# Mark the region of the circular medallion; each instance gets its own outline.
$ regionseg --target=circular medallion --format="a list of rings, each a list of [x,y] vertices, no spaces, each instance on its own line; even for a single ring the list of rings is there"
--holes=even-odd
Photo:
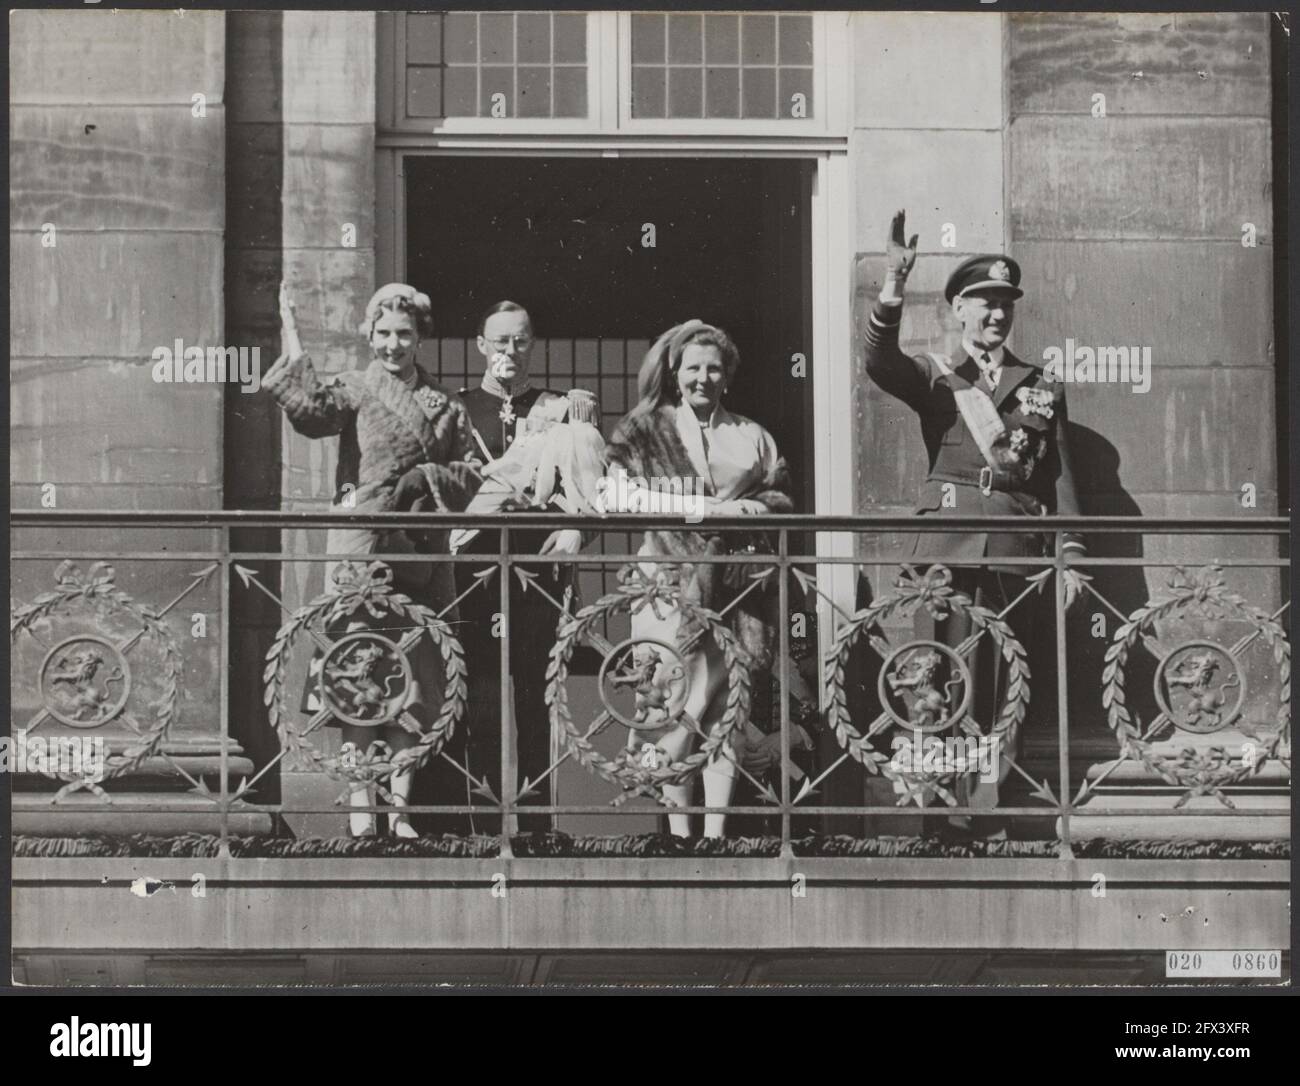
[[[689,693],[690,686],[686,662],[676,648],[658,639],[634,639],[622,641],[609,651],[602,663],[598,679],[598,686],[603,706],[616,721],[633,730],[660,730],[676,724]]]
[[[367,630],[342,637],[332,645],[322,660],[319,689],[322,703],[338,720],[357,726],[374,727],[394,722],[402,711],[412,685],[412,672],[406,656],[395,643],[384,637]]]
[[[124,709],[129,698],[131,686],[129,665],[119,650],[109,640],[93,635],[76,635],[56,644],[46,655],[40,667],[39,682],[44,708],[60,722],[76,728],[95,728],[113,719]]]
[[[750,696],[747,660],[732,631],[714,614],[683,595],[678,575],[661,566],[648,573],[639,566],[629,566],[619,573],[619,588],[561,621],[551,655],[546,696],[553,735],[561,732],[569,752],[580,765],[623,788],[616,805],[636,795],[652,796],[669,805],[662,788],[688,783],[724,750],[730,738],[749,716]],[[690,688],[686,659],[701,638],[709,638],[717,648],[726,671],[725,704],[718,719],[705,728],[684,711]],[[568,684],[570,662],[576,646],[586,640],[606,653],[598,677],[602,710],[589,727],[580,727],[570,711]],[[611,648],[600,633],[608,619],[621,615],[634,615],[647,607],[660,619],[677,611],[684,622],[677,635],[681,648],[653,638],[631,638]],[[695,736],[694,750],[673,760],[651,742],[635,742],[636,737],[680,725]],[[591,738],[607,722],[616,720],[630,730],[632,741],[611,758],[602,754]]]
[[[918,640],[909,642],[895,649],[886,657],[878,678],[878,693],[883,711],[903,728],[929,734],[948,731],[966,715],[972,698],[972,685],[969,671],[965,663],[949,646],[933,641]]]
[[[952,571],[938,564],[919,575],[907,566],[895,582],[895,590],[854,614],[840,626],[824,662],[827,722],[840,746],[868,772],[889,779],[901,805],[938,798],[950,806],[960,806],[956,785],[960,778],[971,776],[970,743],[974,743],[982,764],[985,750],[1013,749],[1029,702],[1029,675],[1024,650],[1001,615],[972,603],[969,597],[951,588]],[[976,721],[972,710],[973,682],[967,662],[951,647],[932,640],[911,640],[895,648],[878,628],[885,618],[915,616],[921,609],[937,620],[958,614],[968,620],[974,640],[987,637],[1005,669],[1006,682],[990,721]],[[872,721],[854,721],[850,710],[848,680],[855,645],[865,634],[883,663],[876,687],[881,711]],[[896,735],[888,734],[898,728],[912,732],[911,756],[904,756]],[[936,733],[958,732],[939,741]],[[961,740],[962,748],[948,745],[951,739]],[[1010,757],[999,753],[999,765]],[[917,735],[932,737],[918,743]],[[944,755],[933,759],[931,749]]]
[[[1182,643],[1167,654],[1159,663],[1154,679],[1154,693],[1161,710],[1178,729],[1196,734],[1212,733],[1227,727],[1239,716],[1245,697],[1245,675],[1235,659],[1221,646],[1210,641],[1195,640]]]

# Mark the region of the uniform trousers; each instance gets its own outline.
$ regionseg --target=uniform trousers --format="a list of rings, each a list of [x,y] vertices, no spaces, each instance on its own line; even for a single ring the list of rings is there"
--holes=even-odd
[[[464,648],[467,668],[466,766],[476,778],[487,780],[498,799],[504,798],[501,785],[502,692],[501,633],[507,635],[515,727],[518,785],[541,776],[550,764],[550,725],[545,696],[550,651],[555,641],[560,612],[537,588],[562,601],[568,575],[564,570],[555,578],[550,566],[531,565],[520,567],[538,575],[534,586],[526,591],[511,568],[509,629],[503,629],[500,575],[475,588],[475,574],[486,568],[470,563],[455,563],[457,593],[469,592],[459,605],[458,634]],[[511,532],[511,550],[517,553],[537,553],[549,533]],[[475,536],[459,553],[497,554],[499,545],[495,533],[484,531]],[[521,832],[544,832],[553,828],[550,814],[520,815],[518,824]],[[500,833],[499,816],[472,814],[472,830],[477,833]],[[520,805],[550,805],[551,781],[549,777],[531,795],[521,798]],[[490,803],[484,796],[471,795],[472,806]]]
[[[969,717],[985,735],[990,732],[1005,704],[1009,669],[990,633],[985,632],[965,659],[970,672],[972,685]],[[996,568],[951,568],[953,590],[968,596],[973,604],[999,614],[1029,586],[1026,576]],[[1001,786],[1011,771],[1008,758],[1019,758],[1023,727],[1005,735],[1000,745],[996,779],[984,781],[978,771],[958,776],[954,794],[960,806],[991,810],[999,805]],[[916,638],[932,640],[955,649],[975,630],[969,615],[954,611],[938,621],[921,607],[913,620]],[[1004,618],[1025,653],[1033,646],[1039,602],[1037,593],[1029,593]],[[953,816],[954,825],[969,826],[968,816]],[[959,724],[953,735],[964,735]]]

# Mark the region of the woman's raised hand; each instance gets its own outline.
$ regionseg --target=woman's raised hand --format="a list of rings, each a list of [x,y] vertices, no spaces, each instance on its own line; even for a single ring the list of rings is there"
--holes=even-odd
[[[282,350],[292,358],[296,358],[303,353],[296,325],[296,308],[287,283],[281,280],[279,291],[279,310],[282,327]]]

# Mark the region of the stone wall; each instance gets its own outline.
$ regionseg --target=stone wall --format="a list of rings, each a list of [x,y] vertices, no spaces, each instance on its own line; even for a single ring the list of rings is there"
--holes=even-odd
[[[850,149],[855,198],[855,342],[860,345],[870,309],[881,285],[884,245],[892,216],[897,209],[907,209],[907,232],[919,234],[919,257],[908,287],[901,337],[904,351],[954,351],[959,332],[941,293],[948,275],[966,256],[1004,248],[1004,36],[1001,16],[985,14],[875,12],[853,17],[854,104]],[[926,455],[913,413],[865,378],[859,346],[855,387],[855,426],[859,448],[856,511],[863,513],[911,513],[926,470]],[[899,544],[897,537],[863,542],[864,553],[887,553]],[[945,227],[951,227],[952,246],[943,245]]]
[[[1026,357],[1042,363],[1045,347],[1077,344],[1151,349],[1150,391],[1135,392],[1130,384],[1068,384],[1072,446],[1085,513],[1234,519],[1278,512],[1276,436],[1280,422],[1275,403],[1270,52],[1268,14],[1068,14],[1008,16],[1008,246],[1022,263],[1028,293],[1021,307],[1015,341]],[[1191,565],[1278,555],[1278,543],[1267,537],[1227,537],[1209,532],[1197,535],[1093,538],[1089,553]],[[1089,600],[1072,621],[1072,705],[1095,718],[1104,640],[1089,636],[1088,625],[1106,608]],[[1125,615],[1166,590],[1169,568],[1150,566],[1096,570],[1095,586]],[[1258,645],[1244,656],[1251,698],[1248,715],[1267,720],[1276,711],[1276,674],[1267,653]],[[1275,570],[1227,570],[1227,582],[1254,604],[1272,611],[1282,600]],[[1206,633],[1191,626],[1168,634],[1169,643]],[[1255,507],[1243,506],[1242,486],[1253,486]],[[1247,629],[1223,630],[1229,643]],[[1115,616],[1104,614],[1110,636]],[[1256,245],[1242,245],[1251,229]]]
[[[27,10],[10,14],[11,339],[11,502],[14,509],[109,510],[212,509],[222,504],[223,385],[161,384],[154,382],[152,353],[158,346],[221,344],[225,160],[225,19],[221,13]],[[214,577],[169,617],[186,657],[177,735],[212,734],[219,728],[217,650],[221,607]],[[178,551],[209,548],[215,537],[205,532],[122,531],[29,531],[14,534],[15,547],[84,549],[82,567],[116,549],[155,547]],[[160,608],[185,587],[202,561],[149,563],[116,561],[117,582],[143,604]],[[12,598],[23,601],[51,587],[55,561],[14,563]],[[14,650],[15,683],[30,675],[32,646],[21,640]],[[206,639],[191,638],[191,614],[207,614]],[[15,688],[15,712],[35,700],[35,691]]]

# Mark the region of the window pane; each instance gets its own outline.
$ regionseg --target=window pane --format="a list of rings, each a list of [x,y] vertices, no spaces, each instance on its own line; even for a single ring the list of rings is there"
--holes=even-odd
[[[473,117],[478,115],[478,73],[476,67],[449,67],[444,70],[443,95],[443,105],[444,115],[450,117]]]
[[[780,15],[779,20],[779,57],[781,65],[813,65],[812,29],[812,17],[808,15]]]
[[[779,72],[779,116],[786,117],[812,116],[812,70],[808,68],[781,68]],[[801,111],[796,111],[794,94],[803,95]]]
[[[587,16],[583,14],[555,14],[547,12],[454,12],[450,13],[412,13],[406,16],[407,60],[407,117],[492,117],[494,95],[504,95],[497,103],[497,116],[537,118],[553,117],[582,118],[588,117],[586,49]]]
[[[737,64],[739,59],[739,28],[738,15],[705,15],[705,26],[706,60],[712,64]]]
[[[456,63],[477,63],[478,55],[477,16],[472,13],[453,13],[445,16],[444,31],[444,62],[449,64]]]
[[[559,63],[585,63],[587,58],[586,51],[587,16],[583,14],[557,14],[553,16],[554,39],[554,62]]]
[[[632,116],[636,118],[665,118],[665,68],[634,67],[632,75]]]
[[[551,55],[551,21],[549,13],[529,13],[525,12],[518,15],[517,30],[517,55],[520,63],[549,63]]]
[[[633,88],[632,116],[637,119],[662,116],[786,120],[811,117],[814,62],[814,16],[806,14],[637,13],[630,20]],[[668,69],[663,75],[664,113],[659,113],[660,80],[650,72],[662,66]]]
[[[742,115],[746,118],[762,118],[771,119],[777,116],[775,108],[775,71],[769,68],[746,68],[742,74]]]
[[[600,382],[600,402],[602,409],[612,410],[622,414],[626,409],[627,379],[622,377],[601,377]]]
[[[775,37],[775,17],[771,15],[743,15],[741,19],[742,49],[741,55],[743,64],[772,65],[776,63]]]
[[[632,61],[634,65],[646,63],[661,64],[666,62],[665,49],[665,16],[653,14],[634,14],[632,18],[631,33]]]
[[[545,117],[551,115],[551,69],[547,67],[536,67],[531,66],[518,68],[518,115],[522,117]]]
[[[480,15],[480,60],[485,64],[508,64],[514,61],[514,14],[484,13]]]
[[[739,87],[740,73],[738,68],[711,68],[706,71],[706,116],[712,118],[739,118]]]
[[[413,14],[408,17],[406,33],[407,47],[407,62],[413,64],[442,64],[442,16],[435,14]]]
[[[700,15],[674,15],[669,16],[668,59],[670,64],[697,64],[702,62],[702,20]]]
[[[481,71],[480,86],[480,111],[478,115],[482,117],[493,117],[493,105],[497,104],[496,115],[501,115],[500,105],[504,103],[504,116],[509,117],[517,116],[515,100],[514,69],[507,66],[490,66],[484,65]],[[495,104],[493,98],[498,95],[502,96]]]
[[[698,68],[684,68],[674,67],[668,69],[668,117],[702,117],[702,71]]]
[[[422,67],[408,69],[407,86],[407,115],[415,117],[442,117],[442,87],[443,69]]]
[[[587,73],[585,67],[554,68],[554,116],[558,118],[582,118],[588,116],[587,81]]]

